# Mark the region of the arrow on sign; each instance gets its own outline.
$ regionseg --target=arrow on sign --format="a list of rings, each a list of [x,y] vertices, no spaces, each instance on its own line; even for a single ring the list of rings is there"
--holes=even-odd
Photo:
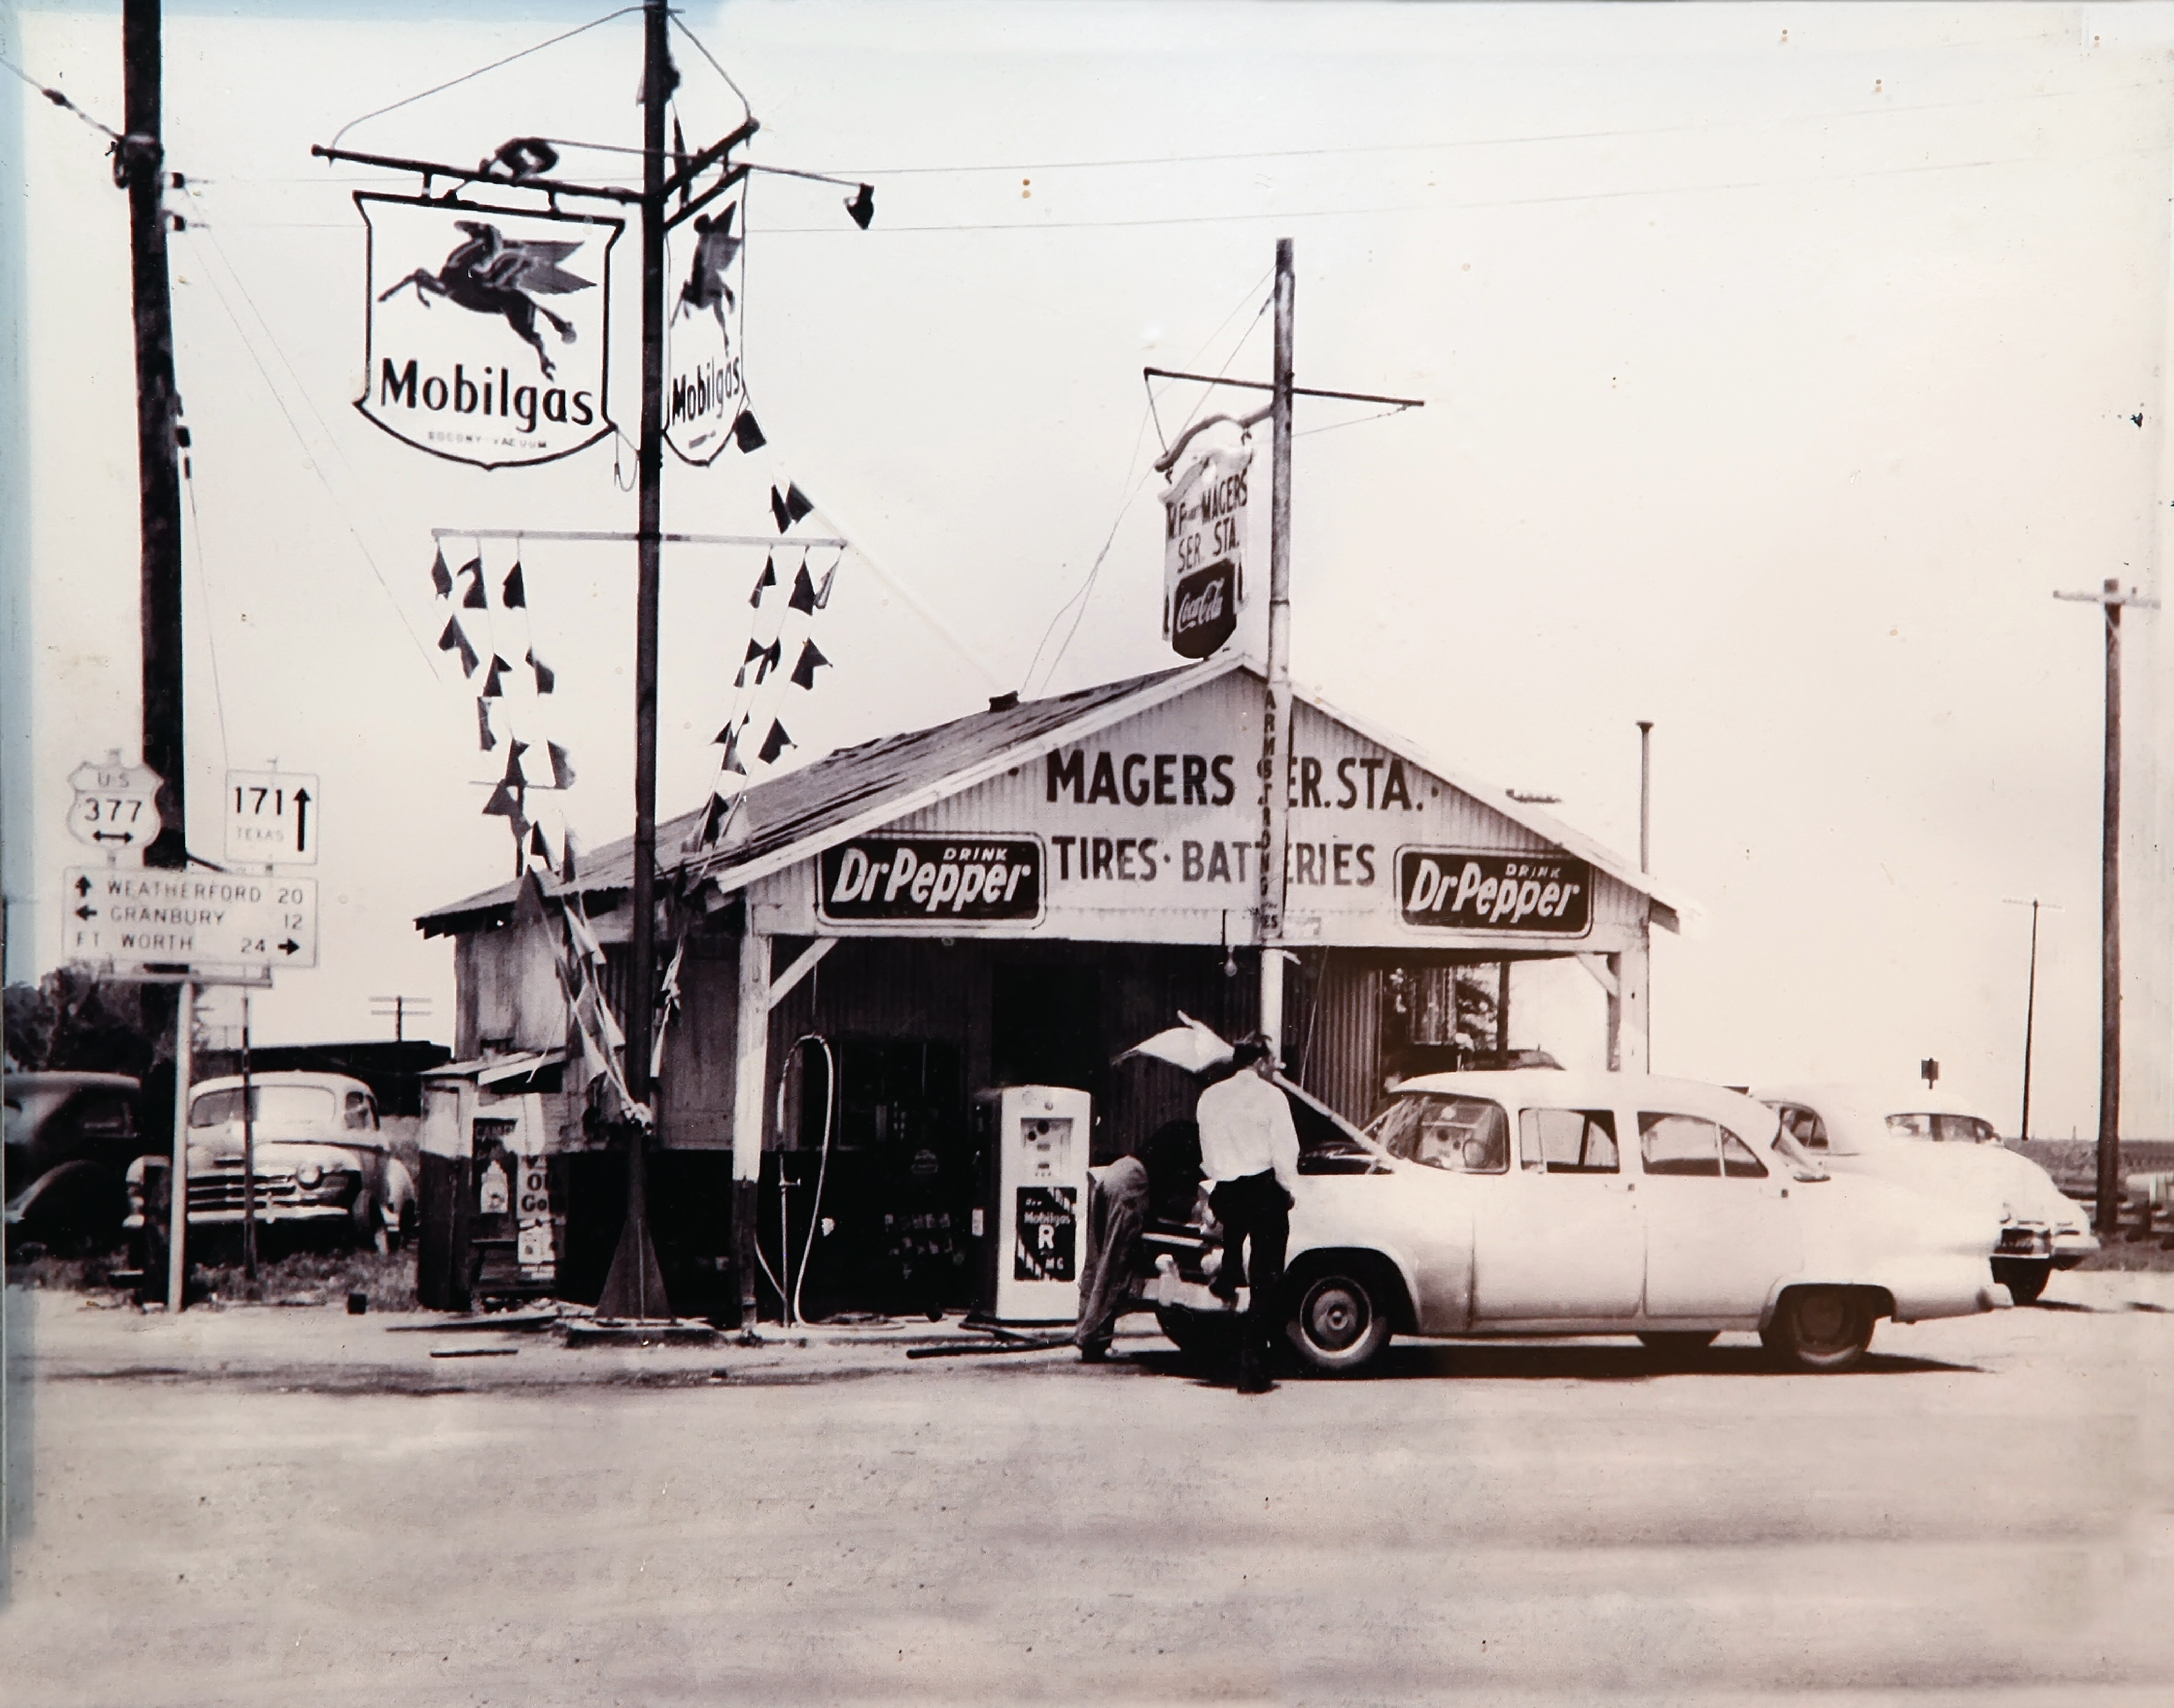
[[[85,905],[78,907],[74,911],[76,916],[85,920],[98,916],[98,911],[91,908]]]
[[[74,887],[79,896],[87,896],[93,886],[87,878],[79,876]]]
[[[132,832],[111,833],[100,830],[92,833],[95,841],[119,841],[132,844],[134,840]]]
[[[290,957],[299,951],[301,947],[299,943],[289,938],[277,945],[283,952]]]
[[[297,788],[293,797],[296,805],[297,826],[295,847],[298,853],[306,850],[307,810],[311,797],[306,788]]]

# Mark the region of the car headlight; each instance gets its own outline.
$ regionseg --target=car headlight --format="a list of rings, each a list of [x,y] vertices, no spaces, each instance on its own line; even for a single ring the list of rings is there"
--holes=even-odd
[[[304,1162],[295,1170],[295,1179],[298,1186],[305,1189],[314,1188],[322,1181],[325,1171],[322,1165],[316,1162]]]

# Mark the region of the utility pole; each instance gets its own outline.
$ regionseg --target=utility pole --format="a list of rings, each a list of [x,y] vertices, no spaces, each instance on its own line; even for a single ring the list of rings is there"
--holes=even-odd
[[[1639,857],[1641,873],[1650,871],[1651,786],[1650,738],[1654,724],[1651,720],[1638,720],[1636,724],[1640,732]]]
[[[1281,1058],[1284,966],[1289,952],[1282,948],[1287,893],[1288,766],[1293,714],[1290,680],[1291,443],[1293,400],[1299,396],[1412,408],[1425,408],[1424,400],[1299,387],[1294,382],[1295,260],[1293,239],[1277,240],[1274,288],[1274,340],[1272,379],[1265,383],[1149,367],[1144,376],[1271,392],[1268,408],[1243,418],[1216,413],[1193,423],[1155,465],[1167,475],[1195,435],[1219,422],[1249,428],[1266,419],[1272,422],[1270,586],[1262,728],[1262,821],[1254,937],[1261,949],[1258,1025]]]
[[[129,195],[140,504],[141,743],[143,762],[162,780],[157,803],[163,828],[143,855],[148,867],[176,868],[186,866],[184,714],[180,495],[176,455],[177,405],[166,244],[161,111],[161,0],[123,0],[125,133],[115,149],[114,176]]]
[[[430,1006],[430,998],[396,994],[389,996],[378,996],[370,998],[373,1003],[391,1003],[391,1008],[376,1008],[371,1011],[374,1017],[391,1017],[395,1019],[396,1030],[395,1043],[404,1042],[404,1019],[408,1012],[416,1012],[419,1019],[426,1017],[420,1012]]]
[[[1276,951],[1283,938],[1287,886],[1288,803],[1285,773],[1290,739],[1290,547],[1295,273],[1293,240],[1283,237],[1277,241],[1274,278],[1274,339],[1271,386],[1272,462],[1269,600],[1262,722],[1263,831],[1258,875],[1257,940],[1262,947],[1258,1024],[1280,1063],[1283,1027],[1284,956]]]
[[[2054,593],[2057,599],[2100,604],[2103,609],[2105,633],[2105,726],[2102,792],[2101,925],[2101,1026],[2100,1108],[2096,1177],[2096,1228],[2102,1239],[2111,1239],[2118,1229],[2120,1191],[2119,1116],[2121,1059],[2119,891],[2121,726],[2120,611],[2127,603],[2155,609],[2158,602],[2122,592],[2117,579],[2107,578],[2098,592]]]
[[[2026,1019],[2023,1068],[2021,1111],[2018,1139],[2027,1141],[2030,1136],[2031,1086],[2035,1017],[2035,976],[2041,900],[2034,896],[2026,901],[2021,898],[2002,898],[2008,905],[2029,905],[2031,911],[2029,966],[2026,990]]]

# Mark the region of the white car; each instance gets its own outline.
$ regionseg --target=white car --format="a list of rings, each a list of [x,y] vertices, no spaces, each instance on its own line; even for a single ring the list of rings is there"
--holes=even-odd
[[[2001,1231],[1991,1271],[2018,1303],[2029,1304],[2042,1295],[2052,1270],[2074,1267],[2101,1248],[2081,1205],[2064,1195],[2043,1168],[1999,1143],[1992,1123],[1950,1099],[1920,1091],[1879,1097],[1829,1084],[1761,1087],[1755,1095],[1776,1109],[1797,1144],[1837,1174],[1883,1178],[1954,1201],[1987,1206],[1999,1219]]]
[[[260,1226],[318,1233],[354,1246],[392,1251],[415,1230],[417,1197],[411,1172],[387,1143],[373,1092],[361,1081],[335,1073],[283,1071],[253,1074],[249,1085],[249,1146],[253,1154],[254,1214]],[[241,1225],[246,1209],[243,1080],[237,1077],[208,1079],[190,1089],[187,1216],[191,1228]],[[129,1171],[129,1230],[157,1230],[167,1197],[165,1157],[141,1157]]]
[[[1757,1331],[1769,1348],[1800,1369],[1839,1370],[1860,1358],[1880,1316],[1906,1322],[1985,1311],[2011,1302],[1988,1270],[1998,1225],[1984,1208],[1947,1203],[1875,1180],[1833,1178],[1781,1135],[1773,1110],[1713,1085],[1644,1076],[1539,1070],[1427,1075],[1404,1083],[1363,1135],[1284,1080],[1305,1140],[1290,1229],[1284,1307],[1290,1343],[1312,1370],[1344,1374],[1370,1364],[1395,1332],[1434,1337],[1634,1335],[1659,1349],[1687,1353],[1727,1331]],[[1211,1239],[1150,1229],[1140,1294],[1180,1346],[1204,1338],[1205,1316],[1222,1309],[1203,1284],[1219,1258]]]

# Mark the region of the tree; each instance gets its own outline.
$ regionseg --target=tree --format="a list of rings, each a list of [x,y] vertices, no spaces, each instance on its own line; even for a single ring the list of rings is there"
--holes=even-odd
[[[110,1071],[143,1078],[166,1052],[162,1041],[146,1024],[141,986],[105,982],[78,969],[65,966],[47,973],[35,986],[19,983],[5,988],[5,1044],[8,1058],[21,1070]]]

